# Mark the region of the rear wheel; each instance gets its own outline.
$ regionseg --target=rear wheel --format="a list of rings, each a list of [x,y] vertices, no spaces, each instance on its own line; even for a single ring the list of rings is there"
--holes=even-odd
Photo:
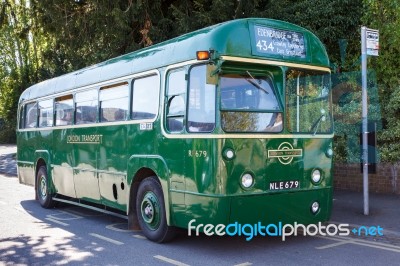
[[[37,181],[36,189],[37,197],[41,206],[45,208],[50,208],[54,207],[54,200],[52,199],[53,195],[50,191],[49,188],[49,181],[47,173],[47,170],[45,166],[41,166],[38,171],[36,179]]]
[[[136,208],[138,220],[143,233],[150,240],[160,243],[169,241],[175,236],[175,228],[167,225],[166,216],[163,193],[161,186],[155,177],[149,177],[142,181],[138,189],[136,204]]]

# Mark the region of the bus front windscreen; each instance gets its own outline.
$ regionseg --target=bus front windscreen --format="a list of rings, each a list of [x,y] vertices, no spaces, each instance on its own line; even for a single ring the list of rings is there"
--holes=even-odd
[[[286,102],[287,106],[286,117],[286,122],[288,129],[291,133],[318,134],[331,134],[333,129],[330,82],[330,78],[329,74],[319,72],[294,69],[289,69],[286,73]]]
[[[281,132],[283,128],[282,119],[282,109],[271,79],[266,76],[257,76],[247,71],[243,74],[230,74],[222,75],[220,79],[221,101],[221,121],[222,127],[225,132]]]

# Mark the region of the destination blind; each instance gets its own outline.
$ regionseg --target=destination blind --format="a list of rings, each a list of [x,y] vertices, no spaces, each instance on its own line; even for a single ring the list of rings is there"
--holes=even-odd
[[[281,57],[293,57],[305,59],[306,57],[306,47],[304,37],[305,36],[301,33],[270,28],[257,25],[254,25],[254,29],[255,37],[253,40],[252,47],[253,54],[260,55],[265,55],[265,54],[278,56]]]

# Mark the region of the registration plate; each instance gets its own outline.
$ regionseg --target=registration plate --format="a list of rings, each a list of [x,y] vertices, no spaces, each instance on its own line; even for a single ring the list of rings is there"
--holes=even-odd
[[[283,181],[271,182],[269,185],[269,189],[272,190],[278,190],[291,189],[295,189],[300,187],[300,183],[301,182],[292,180],[293,181]]]

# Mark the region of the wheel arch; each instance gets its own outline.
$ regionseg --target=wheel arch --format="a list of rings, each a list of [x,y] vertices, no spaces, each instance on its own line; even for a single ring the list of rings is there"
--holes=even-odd
[[[161,156],[155,155],[134,155],[130,157],[128,164],[128,178],[127,182],[130,187],[128,205],[128,220],[129,228],[134,229],[139,229],[139,226],[136,215],[136,199],[139,186],[141,182],[145,179],[149,177],[154,176],[160,184],[162,188],[163,193],[167,224],[170,225],[171,221],[169,189],[169,171],[167,165],[165,161]]]
[[[48,151],[46,150],[36,150],[35,153],[35,158],[34,171],[35,177],[34,175],[35,182],[35,186],[34,187],[36,191],[37,185],[37,175],[39,170],[41,166],[46,166],[47,175],[51,180],[52,178],[51,172],[49,168],[50,164],[50,155]],[[54,187],[50,186],[51,189],[54,189],[52,188]]]

